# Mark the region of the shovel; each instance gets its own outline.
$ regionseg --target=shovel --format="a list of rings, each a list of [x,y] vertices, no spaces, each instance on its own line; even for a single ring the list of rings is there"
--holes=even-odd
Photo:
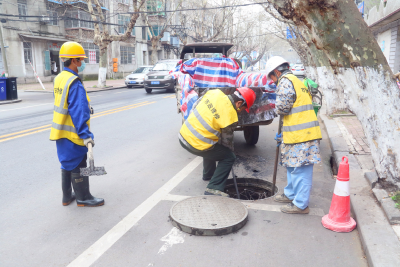
[[[89,167],[80,169],[80,175],[83,176],[92,176],[97,175],[95,176],[103,175],[107,174],[104,167],[95,167],[94,164],[94,159],[93,154],[92,143],[89,143],[88,145],[89,163]]]
[[[232,165],[232,170],[231,170],[233,178],[235,189],[237,194],[237,198],[240,199],[240,196],[237,183],[236,177],[233,170],[233,166]]]

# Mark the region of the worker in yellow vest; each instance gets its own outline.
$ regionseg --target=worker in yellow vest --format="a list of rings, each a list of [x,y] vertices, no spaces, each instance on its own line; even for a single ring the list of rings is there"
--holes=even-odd
[[[236,158],[234,153],[228,148],[218,143],[221,137],[222,130],[229,128],[233,128],[238,121],[238,113],[244,110],[249,111],[256,98],[255,92],[248,88],[238,88],[232,95],[225,95],[221,90],[217,89],[210,90],[203,95],[197,102],[197,104],[191,112],[189,116],[180,129],[179,140],[182,147],[191,153],[198,156],[203,157],[203,180],[210,181],[205,191],[205,195],[229,196],[224,192],[225,184]],[[217,160],[219,162],[217,167],[216,165]]]
[[[289,63],[283,58],[278,56],[274,56],[267,61],[266,68],[269,78],[273,80],[277,86],[276,97],[276,107],[277,113],[283,117],[282,135],[276,135],[275,139],[281,147],[281,151],[280,164],[287,168],[287,185],[284,189],[284,192],[274,198],[275,201],[288,204],[281,207],[281,211],[285,213],[294,213],[305,214],[309,213],[309,201],[312,184],[313,169],[313,165],[321,162],[319,146],[319,141],[322,137],[319,125],[308,90],[300,80],[292,74],[289,68]]]
[[[89,104],[90,100],[79,76],[78,73],[83,71],[85,64],[84,58],[87,58],[84,49],[79,43],[73,42],[66,42],[61,46],[59,55],[64,63],[64,70],[54,78],[54,106],[53,119],[50,136],[50,140],[56,141],[57,151],[58,157],[61,164],[62,182],[62,190],[63,192],[62,205],[67,206],[76,198],[77,205],[81,207],[92,207],[104,205],[104,199],[93,197],[89,190],[89,177],[80,175],[80,168],[87,168],[87,146],[90,142],[94,146],[94,136],[90,129],[90,120],[91,108]],[[75,194],[72,191],[71,184],[72,183]]]

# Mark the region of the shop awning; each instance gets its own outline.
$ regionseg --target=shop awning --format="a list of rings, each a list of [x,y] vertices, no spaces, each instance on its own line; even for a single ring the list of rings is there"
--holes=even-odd
[[[48,40],[51,41],[66,42],[70,40],[68,40],[63,38],[57,37],[43,36],[33,35],[19,34],[20,38],[24,40],[25,38],[34,39]]]

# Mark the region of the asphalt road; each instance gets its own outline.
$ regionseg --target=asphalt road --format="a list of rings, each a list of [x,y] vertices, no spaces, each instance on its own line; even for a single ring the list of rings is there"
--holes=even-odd
[[[203,237],[193,236],[174,230],[168,218],[169,210],[181,197],[202,195],[207,183],[201,180],[202,161],[180,147],[177,137],[182,118],[177,114],[174,94],[157,91],[147,95],[143,89],[120,89],[88,94],[95,111],[92,122],[96,145],[94,149],[95,164],[106,168],[108,175],[90,178],[92,195],[105,199],[105,206],[93,208],[78,208],[75,202],[64,208],[61,203],[61,173],[54,143],[49,141],[49,129],[52,118],[53,95],[42,93],[19,93],[22,103],[0,106],[0,206],[0,266],[201,266],[367,266],[359,239],[357,230],[347,234],[331,232],[321,226],[321,215],[328,213],[334,185],[329,165],[330,149],[327,141],[323,140],[321,144],[323,163],[314,167],[314,180],[310,206],[312,215],[286,215],[275,210],[277,204],[270,199],[255,202],[261,206],[249,208],[249,221],[238,233],[217,237]],[[260,142],[254,147],[246,146],[241,131],[235,135],[235,149],[239,158],[234,169],[239,177],[253,177],[271,181],[275,149],[274,137],[277,126],[276,120],[272,125],[260,127]],[[282,190],[285,185],[285,169],[279,168],[277,185]]]

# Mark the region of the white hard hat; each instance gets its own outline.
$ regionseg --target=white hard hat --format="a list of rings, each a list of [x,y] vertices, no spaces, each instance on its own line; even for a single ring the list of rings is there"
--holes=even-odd
[[[281,65],[285,63],[289,64],[290,63],[283,58],[279,56],[273,56],[267,61],[266,66],[266,72],[268,76],[273,70],[274,70]]]

